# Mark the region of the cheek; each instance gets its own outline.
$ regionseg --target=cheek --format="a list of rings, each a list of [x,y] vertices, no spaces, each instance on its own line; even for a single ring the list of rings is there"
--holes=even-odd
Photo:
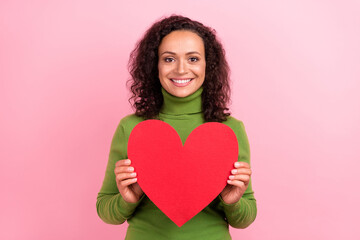
[[[163,68],[159,63],[158,68],[159,76],[161,76],[163,72]]]
[[[168,74],[170,72],[169,67],[159,64],[158,66],[159,76],[164,76]]]
[[[194,67],[194,73],[195,71],[197,75],[203,77],[205,76],[205,69],[206,69],[205,65],[201,65],[197,66],[195,69]]]

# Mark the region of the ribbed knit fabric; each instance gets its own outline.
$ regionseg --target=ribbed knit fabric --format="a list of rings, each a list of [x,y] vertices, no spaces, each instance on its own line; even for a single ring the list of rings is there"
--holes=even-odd
[[[127,143],[130,134],[135,125],[144,120],[132,114],[121,119],[113,137],[110,149],[109,158],[102,186],[98,194],[96,206],[99,217],[105,222],[111,224],[122,224],[127,220],[129,225],[127,231],[126,240],[185,240],[189,239],[194,240],[220,240],[231,239],[229,232],[229,223],[232,227],[239,228],[246,228],[255,220],[257,212],[256,202],[252,188],[251,179],[247,189],[242,197],[237,203],[231,204],[226,204],[219,195],[205,208],[180,228],[175,224],[144,194],[137,203],[129,203],[124,201],[117,188],[114,171],[115,164],[118,160],[127,158]],[[205,122],[203,116],[201,109],[201,94],[204,89],[200,88],[193,94],[184,98],[175,97],[171,95],[162,88],[162,93],[164,98],[164,102],[159,115],[159,119],[169,124],[176,130],[184,144],[187,137],[195,128]],[[237,137],[239,145],[239,152],[238,161],[243,161],[250,164],[250,152],[248,139],[242,122],[232,117],[228,117],[227,121],[222,122],[232,128]]]

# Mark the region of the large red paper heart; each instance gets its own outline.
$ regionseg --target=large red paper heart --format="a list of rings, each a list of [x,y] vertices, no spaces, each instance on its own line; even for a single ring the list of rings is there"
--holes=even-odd
[[[227,184],[227,180],[234,163],[237,161],[238,153],[238,144],[236,136],[231,128],[224,124],[215,122],[205,123],[193,130],[186,140],[184,147],[180,138],[175,129],[165,122],[158,120],[146,120],[136,125],[130,135],[128,143],[128,158],[132,160],[132,165],[137,173],[138,183],[144,192],[154,204],[178,226],[180,227],[203,209],[216,198]]]

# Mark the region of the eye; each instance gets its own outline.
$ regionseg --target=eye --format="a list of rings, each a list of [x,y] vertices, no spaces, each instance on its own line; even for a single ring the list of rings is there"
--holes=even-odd
[[[199,59],[196,57],[193,57],[189,58],[191,62],[197,62]]]
[[[168,57],[163,59],[165,60],[163,61],[167,62],[171,62],[175,59]]]

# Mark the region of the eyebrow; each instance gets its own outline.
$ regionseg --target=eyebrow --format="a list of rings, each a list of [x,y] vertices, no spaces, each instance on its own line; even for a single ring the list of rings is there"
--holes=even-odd
[[[196,51],[192,51],[185,54],[188,55],[193,54],[197,54],[202,55],[198,52]],[[161,54],[162,55],[164,54],[167,53],[171,54],[176,55],[176,53],[168,51],[166,51]]]

